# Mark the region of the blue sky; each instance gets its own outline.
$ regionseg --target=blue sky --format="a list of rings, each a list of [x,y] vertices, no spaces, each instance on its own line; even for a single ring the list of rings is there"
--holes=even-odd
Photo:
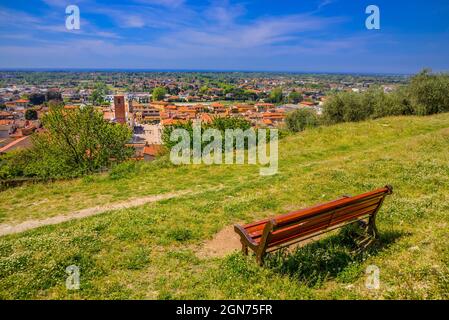
[[[130,0],[126,1],[110,0],[0,0],[0,68],[132,68],[157,69],[247,70],[341,72],[415,73],[426,66],[436,71],[449,71],[449,0],[389,0],[253,0],[242,1],[222,0]],[[65,7],[70,4],[79,5],[81,16],[81,29],[69,31],[65,27]],[[381,30],[369,30],[365,28],[366,8],[370,3],[380,7]]]

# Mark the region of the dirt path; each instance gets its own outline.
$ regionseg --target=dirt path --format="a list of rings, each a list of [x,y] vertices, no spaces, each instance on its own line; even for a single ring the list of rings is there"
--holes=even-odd
[[[137,198],[126,201],[103,206],[98,206],[80,210],[66,214],[38,220],[29,220],[16,224],[0,224],[0,236],[18,233],[43,226],[57,224],[71,220],[83,218],[103,213],[107,211],[123,209],[140,206],[149,203],[181,196],[191,193],[192,192],[189,190],[172,193],[168,193]]]

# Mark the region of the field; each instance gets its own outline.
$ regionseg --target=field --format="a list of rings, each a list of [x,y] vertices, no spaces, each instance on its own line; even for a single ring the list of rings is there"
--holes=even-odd
[[[0,193],[0,224],[18,224],[29,220],[53,217],[92,207],[136,199],[147,196],[189,190],[188,194],[130,208],[109,211],[90,217],[0,237],[0,299],[330,299],[449,299],[449,131],[449,113],[426,117],[393,117],[358,123],[351,123],[313,129],[281,139],[279,147],[279,174],[272,176],[259,176],[259,167],[248,165],[196,165],[177,167],[161,162],[123,166],[109,174],[95,175],[76,180],[16,187]],[[387,198],[378,216],[380,239],[369,251],[356,255],[352,254],[353,246],[345,230],[331,234],[319,241],[289,253],[285,252],[270,255],[263,269],[257,266],[253,257],[245,258],[238,252],[219,257],[205,257],[197,254],[215,234],[227,226],[297,209],[336,198],[343,194],[358,194],[386,184],[394,185],[394,194]],[[65,284],[68,265],[79,265],[81,273],[81,290],[67,290]],[[369,264],[380,268],[380,287],[377,291],[365,288],[365,269]]]

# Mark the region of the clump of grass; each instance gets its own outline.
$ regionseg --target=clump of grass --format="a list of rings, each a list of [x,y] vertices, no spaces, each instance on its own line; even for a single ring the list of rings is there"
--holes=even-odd
[[[232,254],[223,262],[222,267],[227,272],[223,275],[228,279],[237,277],[240,279],[245,279],[247,280],[254,276],[257,272],[257,268],[246,261],[241,255],[237,254]]]
[[[193,238],[193,233],[190,229],[180,228],[176,228],[167,232],[167,237],[170,239],[181,242],[187,241]]]
[[[132,250],[126,254],[123,260],[123,266],[128,269],[133,270],[138,270],[142,269],[147,266],[150,261],[148,248],[147,249],[140,247]]]
[[[137,169],[138,169],[135,161],[126,161],[116,165],[110,170],[109,174],[109,178],[112,180],[117,180],[125,178],[129,178],[136,174],[137,174]]]
[[[0,259],[0,279],[1,279],[16,272],[19,272],[25,269],[29,262],[29,256],[30,255],[21,253],[22,254],[14,254],[10,256]]]

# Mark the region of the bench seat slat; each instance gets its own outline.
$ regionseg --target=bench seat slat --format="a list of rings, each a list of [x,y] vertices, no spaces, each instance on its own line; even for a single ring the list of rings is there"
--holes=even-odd
[[[296,228],[299,224],[303,228],[309,227],[324,220],[329,222],[330,218],[336,219],[339,217],[347,215],[358,210],[364,209],[371,206],[374,210],[380,203],[382,197],[377,197],[372,199],[368,199],[368,201],[360,202],[354,205],[332,211],[327,212],[320,214],[308,219],[304,218],[298,219],[295,223],[282,227],[277,227],[275,232],[273,232],[273,236],[283,230],[299,230],[302,228]],[[248,234],[256,241],[261,237],[263,229],[260,229],[256,231]]]
[[[332,203],[332,205],[325,204],[318,207],[313,211],[307,211],[301,212],[302,210],[292,213],[281,216],[274,218],[278,226],[283,226],[281,225],[287,224],[300,218],[307,218],[314,215],[331,210],[335,210],[340,208],[344,208],[354,204],[358,204],[358,203],[367,201],[373,199],[379,198],[379,193],[374,194],[363,197],[358,196],[350,198],[346,198],[338,200]]]
[[[292,212],[276,217],[275,220],[279,226],[285,224],[286,224],[299,218],[306,218],[322,212],[348,206],[348,205],[366,201],[373,199],[383,198],[385,191],[383,193],[377,190],[377,192],[373,191],[354,197],[346,197],[335,200],[324,204],[320,204],[315,206]],[[271,219],[267,218],[267,219],[260,220],[252,223],[243,225],[249,234],[251,234],[259,231],[262,232],[266,223]],[[361,196],[366,195],[365,198]],[[378,190],[384,190],[384,188]]]
[[[371,207],[363,209],[353,213],[352,214],[337,218],[338,219],[333,219],[330,224],[331,226],[342,222],[348,220],[361,216],[365,215],[369,215],[373,213],[374,213],[377,208],[377,206],[375,207]]]
[[[378,198],[372,199],[365,202],[362,202],[352,206],[345,208],[340,209],[335,211],[333,218],[335,219],[339,217],[344,216],[356,210],[363,209],[367,207],[370,207],[374,205],[379,206],[382,199],[382,197]]]
[[[368,207],[363,208],[352,211],[349,213],[339,217],[338,219],[331,219],[331,213],[327,219],[321,219],[317,222],[306,225],[299,225],[283,229],[277,232],[273,232],[269,240],[269,243],[278,241],[280,239],[287,238],[293,235],[302,236],[310,230],[318,228],[321,229],[325,229],[329,227],[340,223],[347,220],[360,216],[369,214],[373,212],[377,208],[378,204],[375,204]]]
[[[325,229],[319,226],[315,226],[314,228],[311,228],[301,233],[301,234],[298,238],[298,235],[293,235],[287,238],[281,239],[277,241],[273,242],[270,242],[267,247],[268,248],[279,246],[285,243],[290,242],[295,239],[302,237],[305,237],[309,235],[314,234],[320,231],[324,230]]]

